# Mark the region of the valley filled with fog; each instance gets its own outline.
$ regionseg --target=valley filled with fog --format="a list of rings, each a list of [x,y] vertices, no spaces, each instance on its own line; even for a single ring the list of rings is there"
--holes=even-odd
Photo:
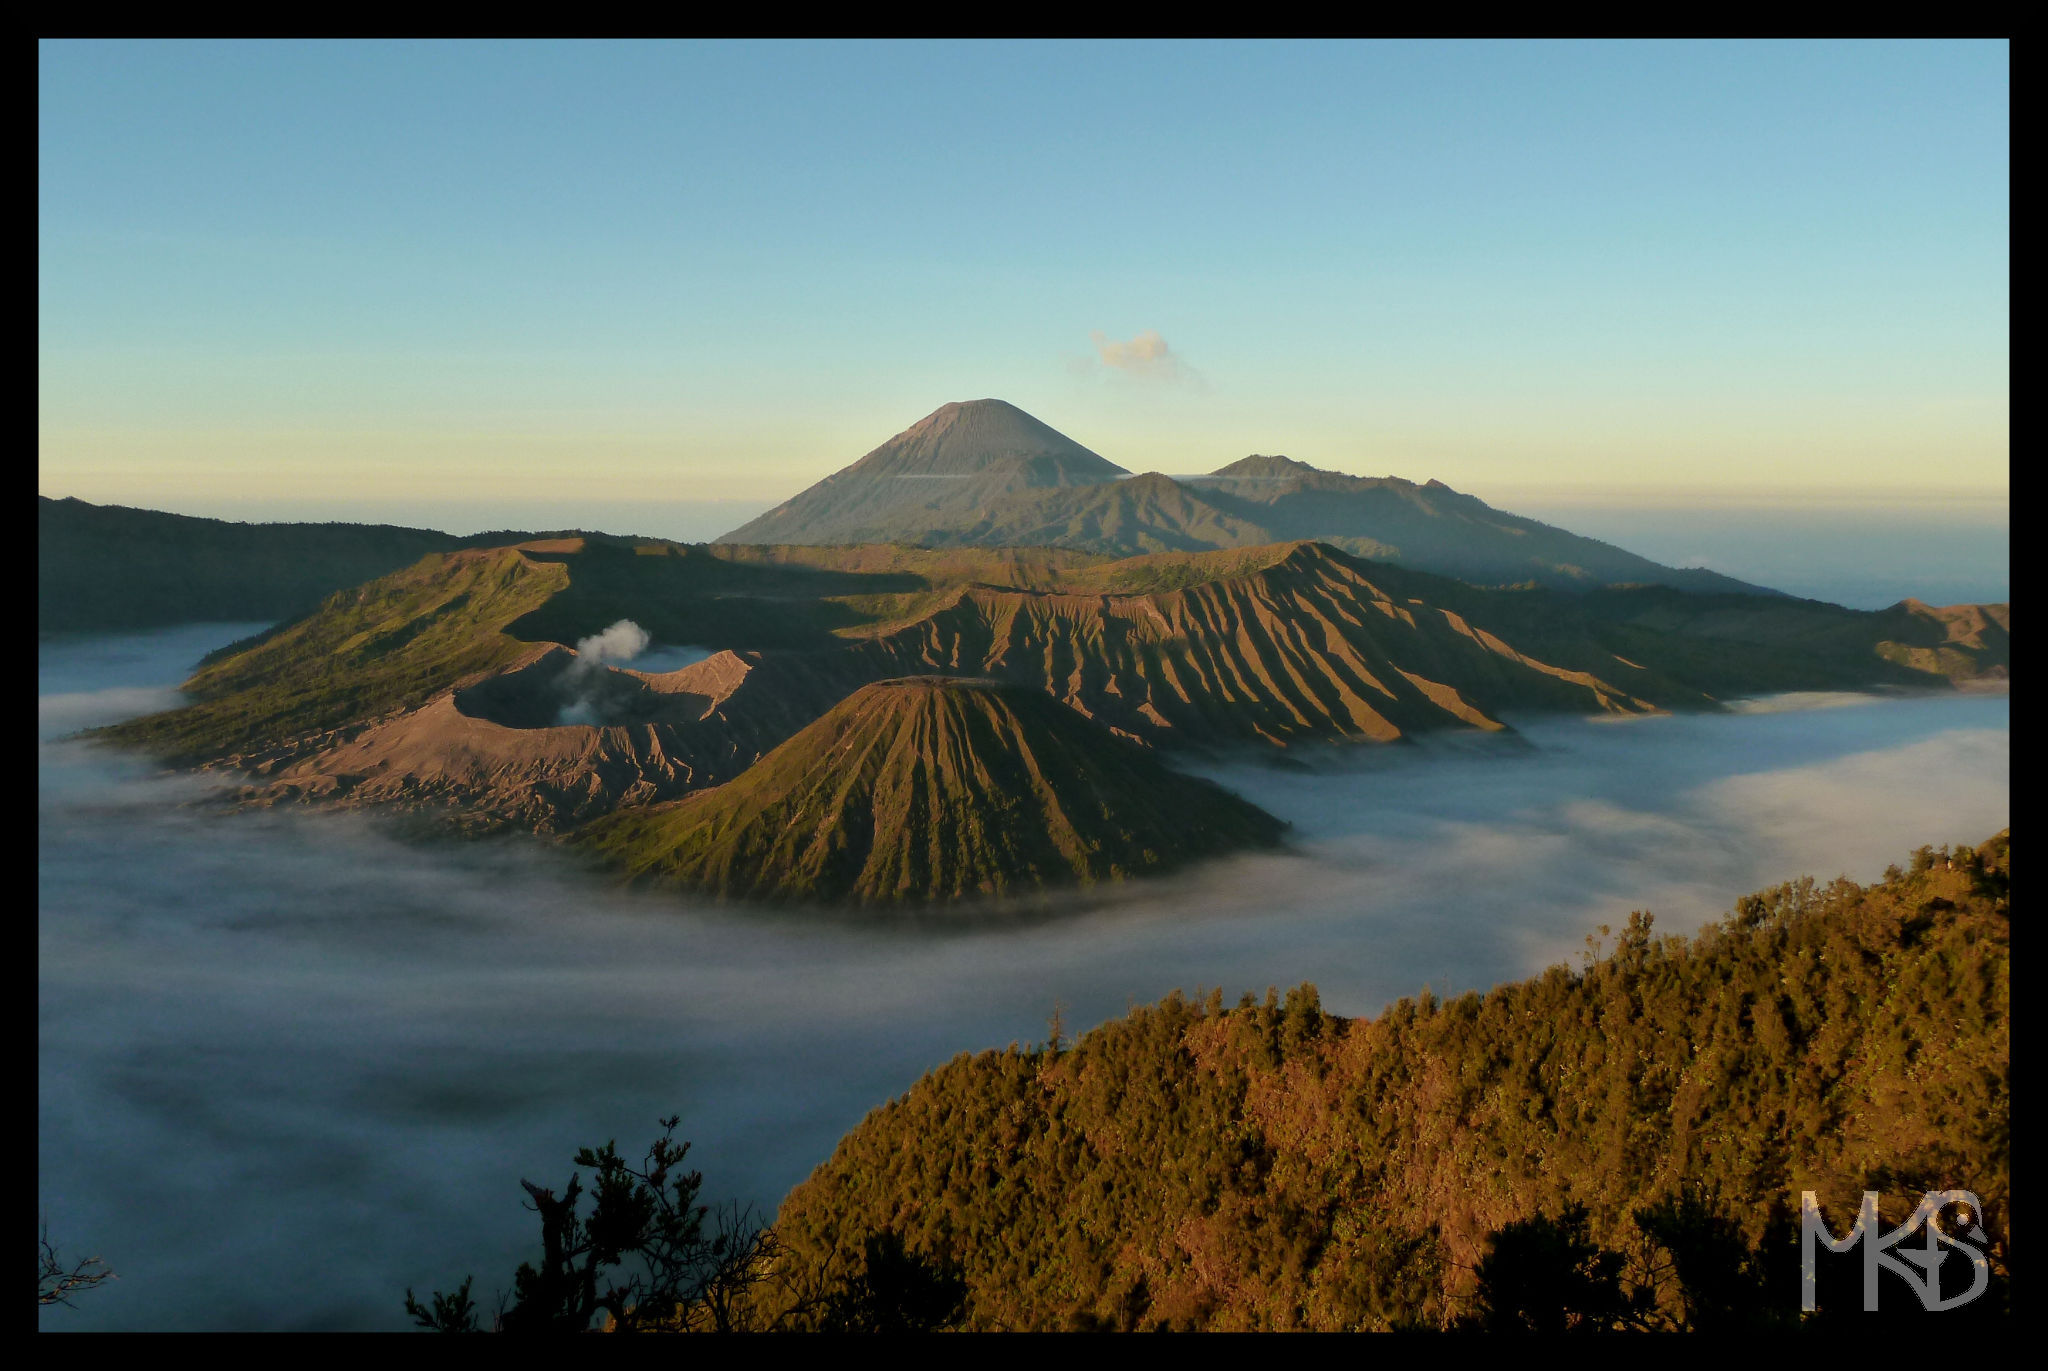
[[[39,648],[39,1196],[53,1241],[104,1258],[121,1278],[70,1310],[43,1311],[48,1328],[370,1328],[402,1326],[405,1289],[451,1288],[472,1271],[485,1310],[538,1241],[518,1180],[560,1187],[576,1147],[614,1138],[634,1152],[675,1111],[708,1199],[772,1206],[866,1113],[954,1054],[1043,1039],[1056,1001],[1071,1034],[1177,988],[1263,992],[1313,980],[1330,1011],[1366,1015],[1426,985],[1447,996],[1577,960],[1588,934],[1646,908],[1665,932],[1691,932],[1750,890],[1803,874],[1870,880],[1919,843],[1977,842],[2009,822],[2009,699],[2005,694],[1784,696],[1726,713],[1602,721],[1514,718],[1515,736],[1441,735],[1415,745],[1303,751],[1287,764],[1211,758],[1200,769],[1295,826],[1287,852],[1240,858],[1050,913],[973,917],[773,912],[632,893],[533,839],[417,845],[358,813],[222,812],[211,779],[157,776],[146,765],[64,738],[79,728],[166,707],[199,655],[262,626],[210,624],[130,637],[49,642]]]

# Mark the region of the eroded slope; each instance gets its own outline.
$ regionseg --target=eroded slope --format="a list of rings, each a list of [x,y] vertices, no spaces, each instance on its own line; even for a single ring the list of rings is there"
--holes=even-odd
[[[1209,783],[1171,772],[1149,751],[1099,728],[1035,690],[947,678],[909,678],[864,686],[729,783],[673,803],[624,812],[584,828],[577,840],[635,876],[730,897],[849,900],[868,904],[956,899],[1114,881],[1170,870],[1195,859],[1279,840],[1280,821]]]

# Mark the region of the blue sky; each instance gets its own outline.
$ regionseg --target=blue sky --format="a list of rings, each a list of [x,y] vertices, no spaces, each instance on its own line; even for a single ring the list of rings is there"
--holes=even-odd
[[[267,508],[455,522],[522,502],[589,510],[708,501],[767,505],[835,469],[947,400],[1001,395],[1133,470],[1201,471],[1261,450],[1353,472],[1442,479],[1513,509],[1556,503],[1962,504],[2003,514],[2009,446],[2009,50],[2004,43],[365,44],[44,43],[39,86],[39,487],[46,493],[211,513]]]

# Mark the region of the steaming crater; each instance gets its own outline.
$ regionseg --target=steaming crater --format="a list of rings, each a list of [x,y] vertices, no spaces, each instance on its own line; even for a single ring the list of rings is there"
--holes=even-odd
[[[601,727],[687,722],[702,717],[705,694],[688,670],[714,655],[708,649],[692,646],[648,646],[645,633],[629,621],[621,621],[603,633],[581,640],[575,649],[556,644],[519,666],[453,693],[455,709],[465,717],[520,730],[566,727]],[[627,661],[635,663],[632,669],[613,664]]]

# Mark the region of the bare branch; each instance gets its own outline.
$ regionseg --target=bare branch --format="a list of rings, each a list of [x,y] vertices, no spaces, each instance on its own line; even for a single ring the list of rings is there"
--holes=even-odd
[[[116,1277],[98,1256],[85,1258],[67,1267],[48,1238],[47,1224],[39,1224],[38,1305],[61,1304],[72,1307],[72,1296],[95,1287]]]

